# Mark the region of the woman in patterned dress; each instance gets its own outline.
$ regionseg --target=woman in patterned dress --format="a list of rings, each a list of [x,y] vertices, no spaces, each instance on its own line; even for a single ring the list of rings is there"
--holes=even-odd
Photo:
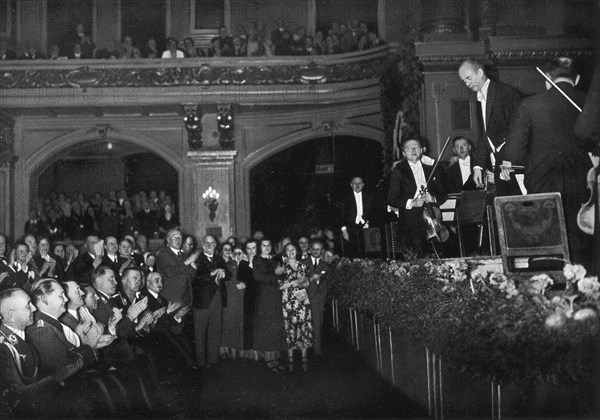
[[[306,277],[307,266],[303,263],[297,260],[297,249],[292,243],[285,245],[284,252],[285,259],[284,264],[285,272],[283,278],[279,280],[280,288],[282,292],[282,301],[284,324],[288,349],[289,364],[288,369],[291,374],[294,368],[294,350],[300,350],[302,359],[302,368],[305,373],[308,371],[308,366],[307,349],[312,346],[313,335],[311,307],[305,288],[309,286],[309,281]]]

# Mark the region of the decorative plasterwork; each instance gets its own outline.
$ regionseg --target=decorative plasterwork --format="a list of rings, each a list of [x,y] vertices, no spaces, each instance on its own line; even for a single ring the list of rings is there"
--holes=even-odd
[[[248,65],[238,67],[203,64],[196,67],[167,67],[159,64],[137,68],[108,68],[99,63],[95,69],[93,64],[89,66],[95,77],[87,82],[86,88],[124,87],[129,88],[148,87],[198,86],[291,85],[310,84],[312,79],[307,79],[307,64],[268,66],[260,63],[254,66]],[[0,76],[0,89],[56,88],[73,87],[72,77],[73,69],[57,69],[50,66],[42,68],[38,64],[23,68],[5,69]],[[375,58],[370,57],[362,60],[347,60],[319,65],[318,70],[323,73],[320,81],[325,80],[329,83],[339,83],[369,79],[377,76],[386,66],[389,61],[388,55]]]
[[[15,138],[14,135],[14,121],[6,116],[1,114],[0,115],[0,163],[14,163],[17,159],[13,152],[13,146]]]

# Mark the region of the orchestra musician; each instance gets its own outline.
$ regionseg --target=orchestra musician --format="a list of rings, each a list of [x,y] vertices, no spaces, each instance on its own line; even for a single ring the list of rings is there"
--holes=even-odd
[[[423,217],[425,203],[434,203],[441,204],[446,200],[441,173],[437,170],[433,174],[434,166],[423,161],[423,148],[420,140],[412,138],[403,142],[402,147],[402,152],[405,159],[401,160],[392,170],[388,198],[388,205],[399,209],[400,227],[400,237],[404,239],[405,245],[413,250],[419,256],[424,255],[427,236],[427,223]],[[430,179],[429,186],[426,182]]]

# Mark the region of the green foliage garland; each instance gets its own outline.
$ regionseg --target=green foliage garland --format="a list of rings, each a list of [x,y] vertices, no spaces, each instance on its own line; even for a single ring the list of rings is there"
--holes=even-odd
[[[399,330],[417,342],[430,347],[452,366],[473,376],[493,379],[502,383],[520,382],[533,383],[565,383],[590,379],[594,369],[594,350],[599,338],[598,304],[598,278],[585,278],[586,286],[591,292],[586,295],[578,292],[572,284],[563,292],[551,292],[546,288],[553,281],[545,277],[523,279],[517,282],[498,273],[482,273],[460,260],[437,264],[402,266],[395,262],[381,262],[361,260],[343,260],[338,266],[332,281],[332,292],[342,305],[375,315],[381,323]]]

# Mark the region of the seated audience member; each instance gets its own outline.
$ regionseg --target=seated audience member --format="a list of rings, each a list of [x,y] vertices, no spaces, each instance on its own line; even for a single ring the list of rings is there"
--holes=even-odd
[[[5,38],[0,38],[0,60],[15,60],[17,59],[17,55],[15,51],[11,48],[7,39]]]
[[[133,40],[131,36],[124,36],[122,46],[119,58],[122,59],[129,59],[140,58],[142,57],[141,53],[139,49],[133,45]]]
[[[37,47],[35,42],[30,40],[28,49],[21,55],[20,59],[45,59],[46,57],[43,53],[37,50]]]
[[[124,270],[122,277],[121,284],[121,288],[111,299],[112,306],[126,313],[136,304],[138,304],[146,309],[148,299],[139,295],[144,281],[143,273],[137,268],[131,267]],[[151,325],[154,321],[153,314],[146,312],[143,316],[139,316],[133,319],[134,327],[135,331],[142,334],[148,331]]]
[[[48,56],[48,59],[54,60],[63,59],[67,59],[67,57],[63,56],[60,55],[60,49],[58,45],[54,44],[50,48]]]
[[[459,193],[464,190],[473,190],[477,188],[473,178],[471,158],[470,154],[472,149],[472,145],[469,139],[461,136],[453,138],[453,151],[456,157],[456,161],[446,169],[445,174],[444,181],[446,193]]]
[[[65,250],[65,261],[64,270],[65,274],[67,273],[69,268],[73,262],[79,254],[79,252],[77,248],[72,244],[68,244]]]
[[[85,321],[92,321],[91,313],[85,311],[85,318],[80,316],[80,310],[84,307],[86,311],[84,299],[85,294],[81,289],[80,285],[73,281],[69,281],[61,284],[68,299],[67,310],[60,316],[59,320],[75,332],[79,324]]]
[[[147,42],[142,54],[143,58],[150,58],[152,59],[157,58],[161,58],[161,54],[158,52],[157,47],[156,41],[154,38],[150,38]]]
[[[385,41],[380,39],[376,31],[370,31],[368,35],[370,48],[374,48],[382,46],[386,44],[386,42]]]
[[[39,371],[39,357],[25,333],[25,329],[33,324],[35,308],[30,298],[22,289],[14,288],[0,292],[0,338],[2,338],[0,346],[0,373],[1,377],[0,386],[1,403],[4,409],[0,411],[7,412],[17,416],[31,416],[40,417],[55,412],[63,412],[65,400],[70,396],[62,394],[63,388],[59,385],[83,367],[83,358],[76,357],[72,362],[55,371],[52,376],[43,376]]]
[[[212,39],[211,43],[211,47],[208,51],[208,57],[220,57],[224,55],[223,53],[223,49],[221,41],[219,37],[216,37]]]
[[[279,56],[287,56],[295,54],[292,48],[292,36],[289,31],[285,30],[281,35],[281,39],[279,43],[275,45],[275,54]]]
[[[9,257],[9,265],[10,271],[8,275],[1,284],[3,288],[17,287],[29,291],[33,282],[39,278],[35,265],[32,260],[34,255],[30,252],[28,245],[23,241],[17,241],[14,246],[14,256],[11,261]]]
[[[184,39],[184,54],[186,58],[194,58],[203,57],[204,55],[201,50],[195,47],[193,38],[188,37]]]
[[[55,278],[60,281],[64,275],[62,267],[58,262],[56,257],[50,253],[50,241],[46,238],[41,238],[39,242],[38,253],[32,258],[38,269],[39,278]]]
[[[232,48],[229,52],[228,56],[233,56],[238,57],[247,56],[247,52],[246,52],[244,40],[238,36],[234,36],[232,40]]]
[[[64,218],[57,213],[54,209],[50,209],[47,213],[45,231],[50,241],[59,241],[64,239]]]
[[[105,241],[105,253],[102,257],[102,261],[101,264],[108,267],[112,269],[115,274],[116,280],[120,282],[120,278],[119,272],[123,270],[130,264],[130,258],[125,258],[119,255],[119,244],[114,236],[108,236]]]
[[[164,344],[168,344],[173,347],[184,360],[190,368],[197,369],[192,356],[190,345],[183,334],[176,334],[171,327],[180,324],[184,316],[190,311],[190,307],[177,304],[170,303],[167,299],[160,295],[163,289],[163,282],[162,275],[157,272],[150,272],[146,279],[146,287],[141,290],[140,295],[148,299],[147,311],[153,314],[155,322],[152,326],[148,340],[149,342],[158,347],[159,352]]]
[[[262,43],[259,39],[257,33],[255,29],[250,29],[247,40],[246,44],[246,48],[247,56],[260,56],[264,55],[264,50],[262,47]]]
[[[312,36],[306,36],[304,39],[304,47],[301,51],[301,54],[306,55],[317,55],[321,54],[321,52],[318,46],[314,44],[314,40]]]
[[[155,234],[153,233],[158,231],[158,217],[156,211],[151,208],[150,204],[146,199],[142,203],[142,209],[137,213],[138,225],[139,232],[143,234],[147,237],[151,237]]]
[[[55,244],[52,253],[54,257],[61,266],[63,268],[63,272],[64,272],[66,263],[66,256],[65,249],[64,245],[60,244]]]
[[[304,49],[305,47],[306,30],[303,26],[299,26],[296,31],[292,37],[291,46],[292,52],[296,55],[304,55],[305,53]]]
[[[317,31],[315,35],[314,41],[314,45],[318,52],[318,54],[325,54],[327,47],[324,36],[323,31]]]
[[[29,213],[29,220],[25,223],[24,232],[25,235],[30,234],[35,237],[39,236],[43,234],[45,230],[45,225],[37,211],[33,209]]]
[[[120,56],[119,50],[117,47],[117,41],[113,40],[109,40],[106,47],[101,49],[96,52],[95,58],[100,59],[118,59]]]
[[[150,273],[156,271],[156,266],[155,268],[156,260],[156,256],[154,253],[148,252],[144,254],[144,264],[142,268],[146,276]]]
[[[86,283],[90,284],[92,279],[92,272],[101,265],[103,254],[103,242],[95,235],[91,235],[86,238],[84,253],[76,257],[70,265],[65,279],[81,283]]]
[[[339,47],[335,45],[335,40],[334,35],[331,35],[331,34],[326,37],[325,42],[326,42],[326,46],[324,54],[328,54],[328,55],[341,53],[340,52]]]
[[[178,47],[178,40],[175,38],[171,37],[167,39],[167,47],[169,48],[162,53],[162,57],[163,59],[178,58],[184,58],[185,56],[183,52],[184,51],[179,50]]]
[[[97,361],[93,348],[98,348],[108,344],[109,339],[104,339],[100,328],[90,328],[86,333],[80,328],[83,339],[65,324],[61,323],[58,319],[66,310],[66,298],[63,289],[57,281],[50,279],[43,279],[36,283],[30,293],[37,310],[34,315],[34,323],[25,330],[28,339],[34,347],[40,358],[39,372],[42,376],[55,374],[67,366],[77,362],[81,357],[84,367],[94,365]]]
[[[340,39],[340,49],[343,53],[352,51],[353,46],[357,44],[357,39],[353,33],[346,24],[340,24],[340,31],[341,32]]]
[[[81,45],[79,44],[75,44],[74,43],[73,48],[69,57],[69,59],[82,59],[82,52]]]
[[[227,34],[227,30],[225,26],[221,26],[219,29],[219,35],[211,40],[219,39],[222,52],[221,50],[222,55],[227,56],[233,48],[233,40],[231,36]]]
[[[365,34],[359,37],[357,44],[353,45],[353,46],[350,51],[353,52],[359,51],[363,51],[369,49],[369,41],[368,36],[369,35]]]
[[[98,307],[99,296],[93,286],[88,284],[82,283],[80,286],[85,293],[83,297],[86,309],[92,314]]]
[[[164,214],[159,217],[158,222],[158,228],[160,235],[164,238],[168,231],[175,228],[179,227],[179,222],[176,214],[172,210],[171,206],[167,205],[164,209]]]

